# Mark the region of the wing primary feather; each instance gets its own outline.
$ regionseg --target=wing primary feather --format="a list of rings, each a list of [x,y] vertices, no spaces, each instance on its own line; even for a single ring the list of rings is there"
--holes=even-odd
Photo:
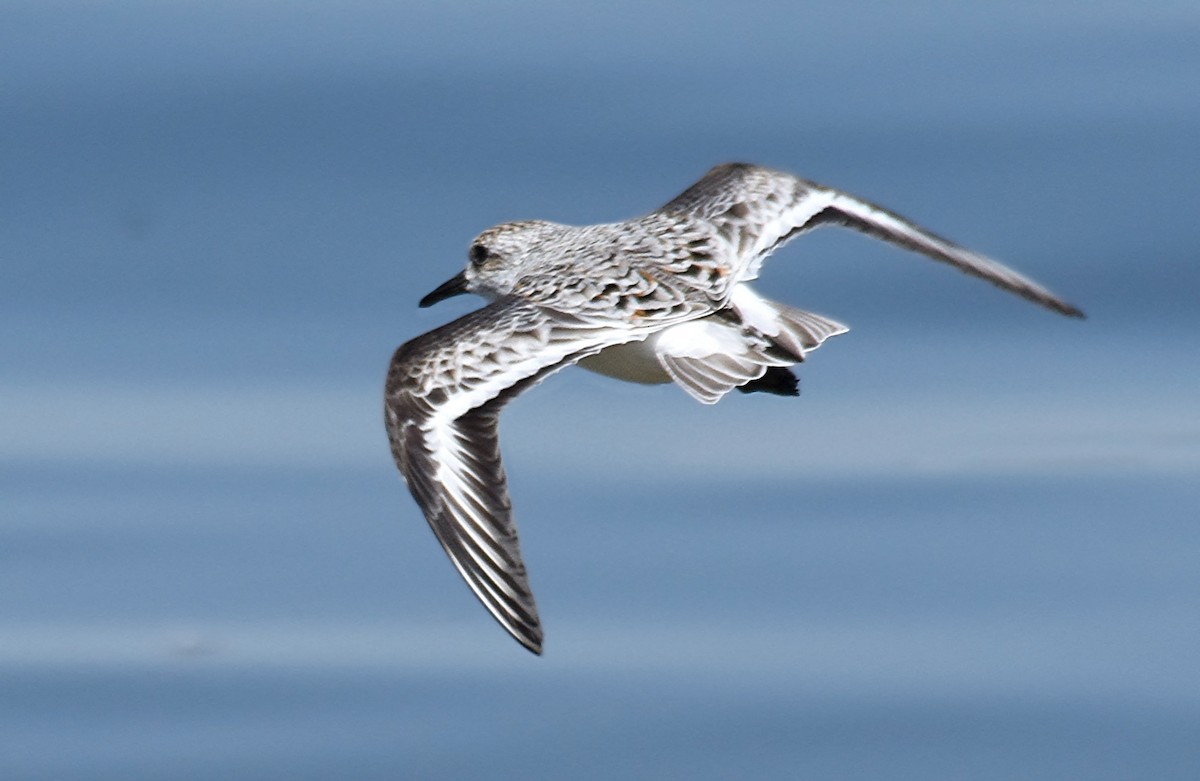
[[[923,228],[891,211],[843,193],[835,193],[831,204],[812,217],[808,224],[814,227],[823,224],[838,224],[948,264],[967,274],[986,280],[999,287],[1066,316],[1081,318],[1085,316],[1081,310],[1061,299],[1039,284],[1003,264],[965,248]]]

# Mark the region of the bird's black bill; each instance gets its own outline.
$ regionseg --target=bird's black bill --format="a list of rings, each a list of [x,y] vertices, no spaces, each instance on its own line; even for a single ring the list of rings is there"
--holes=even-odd
[[[419,306],[424,308],[451,297],[468,292],[467,289],[467,282],[464,271],[447,281],[425,296],[419,301]]]

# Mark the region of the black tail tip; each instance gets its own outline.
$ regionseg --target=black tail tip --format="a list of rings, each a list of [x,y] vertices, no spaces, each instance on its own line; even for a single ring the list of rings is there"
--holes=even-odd
[[[763,392],[781,396],[795,397],[800,395],[798,378],[791,369],[784,367],[769,367],[763,376],[738,387],[739,392],[746,393]]]

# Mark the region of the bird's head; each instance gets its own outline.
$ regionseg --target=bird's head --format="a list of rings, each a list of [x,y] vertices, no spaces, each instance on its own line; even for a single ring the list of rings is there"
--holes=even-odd
[[[502,224],[488,229],[475,238],[468,251],[468,262],[464,270],[422,298],[419,305],[425,307],[456,295],[471,292],[493,301],[509,293],[540,254],[539,247],[543,238],[549,234],[553,227],[550,223],[542,221],[522,221]]]

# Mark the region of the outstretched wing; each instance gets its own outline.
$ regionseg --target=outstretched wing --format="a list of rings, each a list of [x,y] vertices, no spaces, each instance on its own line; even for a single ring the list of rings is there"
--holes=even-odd
[[[785,242],[803,232],[825,224],[844,225],[947,264],[1064,315],[1082,317],[1082,312],[1035,282],[1004,265],[947,240],[882,207],[842,192],[780,172],[745,164],[728,164],[714,167],[702,179],[659,210],[665,213],[687,213],[715,224],[718,234],[731,245],[736,261],[732,270],[736,279],[754,279],[763,259]]]
[[[385,421],[394,458],[410,490],[446,553],[474,592],[501,625],[530,651],[541,653],[542,631],[521,555],[498,444],[497,423],[500,410],[509,400],[555,371],[612,344],[644,338],[647,332],[602,325],[514,298],[507,297],[400,346],[391,361],[385,388]]]

